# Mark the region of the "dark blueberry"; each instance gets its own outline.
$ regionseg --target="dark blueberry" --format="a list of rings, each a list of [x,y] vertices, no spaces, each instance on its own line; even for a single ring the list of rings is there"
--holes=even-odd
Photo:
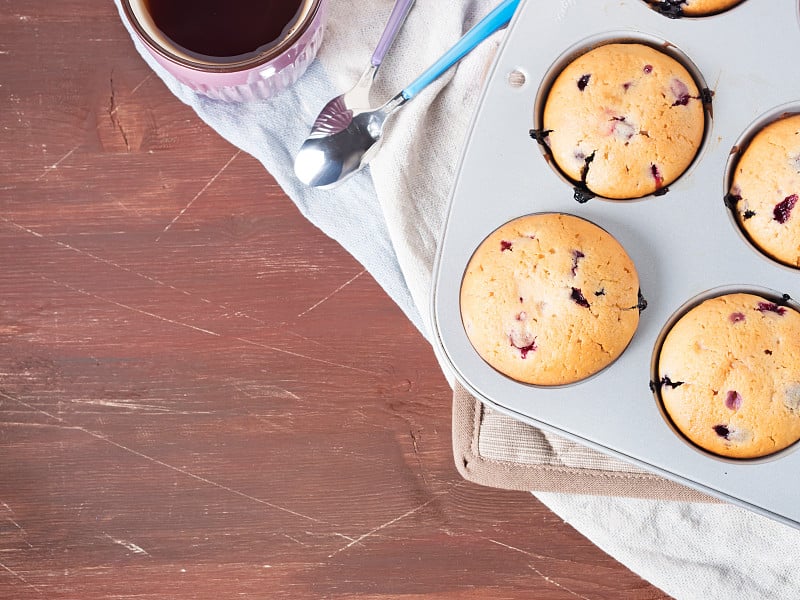
[[[585,188],[579,187],[576,186],[573,190],[573,199],[580,204],[584,204],[590,200],[595,197],[595,194]]]
[[[665,375],[659,382],[661,387],[667,386],[673,389],[683,385],[684,381],[672,381],[669,377]]]
[[[732,210],[735,210],[738,203],[742,199],[741,195],[731,192],[724,197],[724,201],[727,207]]]
[[[735,411],[740,409],[743,401],[741,394],[734,390],[731,390],[727,392],[725,400],[725,406],[729,409]]]
[[[584,158],[584,165],[581,171],[581,185],[574,188],[574,193],[573,197],[578,203],[583,204],[595,196],[595,194],[590,191],[586,185],[586,181],[588,176],[589,168],[596,155],[596,150]]]
[[[640,313],[646,309],[648,305],[648,303],[641,291],[640,288],[637,293],[637,304],[630,307],[625,310],[638,310]]]
[[[501,240],[500,244],[501,248],[501,252],[508,250],[509,251],[513,251],[512,246],[513,246],[512,242],[507,241],[505,240]]]
[[[714,425],[713,428],[717,435],[726,439],[727,440],[731,432],[727,426],[723,425]]]
[[[742,213],[742,216],[744,220],[748,220],[756,215],[756,212],[752,210],[748,209]]]
[[[584,91],[584,90],[588,84],[591,74],[585,74],[577,81],[577,86],[580,91]]]
[[[657,197],[662,196],[668,193],[669,191],[669,187],[663,187],[658,189],[653,192],[653,195]]]
[[[600,296],[604,296],[605,294],[605,289],[603,288],[598,291],[594,292],[594,295],[599,297]]]
[[[581,306],[585,308],[590,308],[590,304],[586,299],[579,288],[571,287],[572,290],[570,298],[576,303]]]
[[[640,288],[637,293],[638,300],[637,304],[634,308],[638,309],[640,313],[646,309],[648,305],[648,303],[646,299],[642,293]]]
[[[585,184],[587,179],[590,165],[594,159],[596,154],[596,150],[589,155],[585,157],[584,161],[584,165],[581,172],[581,182]]]
[[[762,313],[769,312],[773,312],[781,316],[785,314],[786,308],[782,306],[778,306],[777,304],[770,302],[761,302],[757,305],[756,310]]]
[[[643,72],[646,74],[648,74],[652,73],[653,67],[651,64],[646,64],[643,68]]]
[[[765,349],[764,352],[767,355],[772,355],[773,353],[773,351],[769,349]]]
[[[703,104],[707,106],[711,104],[714,96],[714,92],[708,88],[703,88],[700,93],[700,98]]]
[[[683,16],[683,10],[682,5],[686,3],[686,0],[651,0],[651,3],[658,12],[669,18],[676,19]]]
[[[784,224],[789,219],[791,212],[798,200],[798,194],[792,194],[776,205],[773,211],[773,218],[780,224]]]
[[[537,129],[530,129],[529,132],[530,137],[535,140],[541,144],[547,144],[546,139],[552,130]]]
[[[579,259],[584,258],[585,254],[579,250],[573,250],[573,259],[572,264],[571,273],[573,277],[576,275],[578,264]]]
[[[729,319],[731,323],[737,323],[745,320],[745,318],[746,318],[744,314],[740,312],[734,312],[729,315]]]
[[[630,88],[633,83],[634,82],[626,82],[622,84],[624,91],[626,91]]]

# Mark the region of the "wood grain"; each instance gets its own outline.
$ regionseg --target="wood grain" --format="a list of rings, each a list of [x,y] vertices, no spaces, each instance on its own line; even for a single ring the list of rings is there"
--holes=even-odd
[[[452,464],[449,389],[427,344],[359,264],[303,218],[258,161],[228,144],[167,91],[136,53],[109,0],[3,0],[0,12],[0,583],[0,598],[39,598],[436,598],[654,599],[667,597],[601,552],[528,495],[481,488],[461,480]]]

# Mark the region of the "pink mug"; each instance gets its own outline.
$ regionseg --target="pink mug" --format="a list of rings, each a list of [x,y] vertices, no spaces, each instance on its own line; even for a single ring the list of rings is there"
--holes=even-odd
[[[262,14],[246,14],[226,0],[188,0],[181,6],[173,0],[121,0],[124,17],[153,58],[180,81],[194,90],[212,98],[229,101],[243,101],[269,97],[293,84],[305,71],[316,55],[322,40],[327,12],[327,0],[279,0],[252,2],[252,6],[261,6]]]

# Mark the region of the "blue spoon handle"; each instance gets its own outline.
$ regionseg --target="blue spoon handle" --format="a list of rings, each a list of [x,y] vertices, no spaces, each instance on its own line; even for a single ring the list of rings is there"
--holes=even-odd
[[[424,72],[399,93],[406,100],[410,100],[493,33],[509,23],[521,0],[504,0],[472,28],[453,46]]]

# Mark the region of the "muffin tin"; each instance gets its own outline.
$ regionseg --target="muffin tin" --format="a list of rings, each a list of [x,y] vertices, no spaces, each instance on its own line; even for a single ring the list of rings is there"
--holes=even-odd
[[[525,0],[514,18],[485,87],[463,152],[435,264],[432,300],[435,352],[468,390],[492,408],[631,462],[666,477],[800,529],[800,455],[797,444],[768,458],[746,461],[718,458],[695,448],[674,432],[650,388],[657,350],[665,330],[680,311],[706,297],[726,291],[748,291],[768,297],[800,297],[800,271],[774,262],[756,251],[740,231],[725,203],[733,159],[756,127],[783,113],[800,112],[800,79],[792,57],[800,46],[798,0],[747,0],[725,12],[710,17],[670,19],[652,9],[644,0]],[[559,387],[538,387],[517,382],[492,369],[471,346],[460,319],[459,292],[465,268],[477,246],[497,227],[521,215],[538,212],[563,212],[586,218],[608,231],[624,246],[636,265],[647,306],[633,340],[621,357],[599,374],[576,384]],[[713,94],[704,143],[692,166],[662,195],[621,202],[595,198],[581,204],[573,199],[573,185],[554,169],[529,133],[539,123],[538,113],[556,69],[577,53],[609,41],[642,41],[686,57]]]

